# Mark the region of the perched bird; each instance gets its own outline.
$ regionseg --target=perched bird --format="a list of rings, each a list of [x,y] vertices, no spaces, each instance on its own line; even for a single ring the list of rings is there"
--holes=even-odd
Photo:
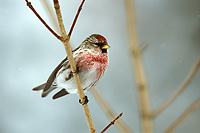
[[[96,85],[96,84],[102,76],[106,70],[108,66],[108,51],[107,49],[111,47],[108,44],[106,39],[101,35],[97,34],[93,34],[84,40],[76,49],[72,51],[75,62],[75,64],[77,68],[77,72],[79,75],[80,79],[84,92],[84,93]],[[73,75],[68,59],[68,57],[66,57],[54,70],[49,77],[46,83],[43,84],[32,89],[35,91],[39,91],[42,90],[42,97],[46,97],[51,91],[57,88],[61,90],[55,94],[52,98],[55,99],[70,94],[78,93],[77,89]]]

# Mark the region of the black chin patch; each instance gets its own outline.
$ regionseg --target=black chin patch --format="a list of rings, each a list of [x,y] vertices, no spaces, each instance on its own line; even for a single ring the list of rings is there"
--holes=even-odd
[[[101,49],[102,51],[102,53],[107,53],[107,49]]]

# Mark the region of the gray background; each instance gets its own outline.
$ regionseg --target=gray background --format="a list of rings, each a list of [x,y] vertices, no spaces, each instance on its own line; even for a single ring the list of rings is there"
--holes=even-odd
[[[79,95],[70,95],[54,101],[51,98],[52,94],[43,100],[40,96],[40,92],[32,92],[32,88],[46,81],[51,72],[66,55],[63,45],[48,31],[28,8],[24,0],[1,0],[0,9],[0,59],[1,63],[0,68],[0,133],[61,133],[71,132],[78,133],[89,133],[82,107],[78,103]],[[178,86],[185,78],[193,64],[200,55],[200,0],[135,0],[136,7],[139,41],[149,43],[149,47],[145,52],[143,57],[151,96],[152,106],[155,110]],[[128,39],[125,15],[125,8],[123,0],[87,0],[84,6],[73,33],[71,39],[74,48],[80,44],[86,37],[93,33],[100,33],[106,37],[111,48],[109,52],[110,58],[110,62],[108,70],[98,84],[99,90],[117,113],[124,112],[122,119],[137,133],[139,132],[138,96],[134,79],[128,43]],[[193,81],[184,93],[164,112],[155,120],[155,132],[159,133],[168,127],[170,123],[176,119],[178,115],[200,96],[200,73],[198,73]],[[98,133],[110,122],[90,92],[86,93],[90,98],[89,107]],[[81,1],[60,0],[64,21],[67,31],[70,27],[75,14]],[[176,133],[196,133],[200,131],[200,110],[196,110],[176,131]],[[38,0],[31,0],[32,3],[36,9],[51,26],[52,25],[40,1]],[[107,131],[114,133],[121,132],[114,126]]]

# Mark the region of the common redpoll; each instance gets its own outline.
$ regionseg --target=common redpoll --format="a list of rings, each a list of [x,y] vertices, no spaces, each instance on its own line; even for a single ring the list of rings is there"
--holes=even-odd
[[[108,53],[107,49],[111,47],[108,44],[106,39],[102,36],[98,34],[93,34],[84,40],[76,49],[72,51],[75,62],[77,69],[77,73],[79,74],[80,80],[81,81],[84,92],[84,93],[96,85],[96,84],[102,76],[106,70],[108,66]],[[33,90],[37,91],[42,90],[42,97],[46,97],[51,91],[55,89],[59,88],[62,89],[51,98],[56,99],[63,96],[64,96],[68,94],[72,94],[77,93],[77,89],[73,75],[67,56],[54,70],[51,74],[46,83],[43,84],[37,87],[33,88]]]

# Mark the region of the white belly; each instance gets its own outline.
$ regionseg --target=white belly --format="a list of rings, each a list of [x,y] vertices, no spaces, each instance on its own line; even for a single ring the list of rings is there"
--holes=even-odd
[[[68,69],[63,72],[63,73],[58,75],[58,76],[55,80],[56,83],[59,88],[64,88],[70,93],[78,93],[77,90],[77,88],[75,82],[74,77],[72,77],[68,80],[66,80],[66,75],[69,75],[71,71],[71,69]],[[85,93],[96,81],[96,71],[93,67],[92,69],[85,71],[80,71],[78,72],[82,86],[82,87],[84,90]]]

